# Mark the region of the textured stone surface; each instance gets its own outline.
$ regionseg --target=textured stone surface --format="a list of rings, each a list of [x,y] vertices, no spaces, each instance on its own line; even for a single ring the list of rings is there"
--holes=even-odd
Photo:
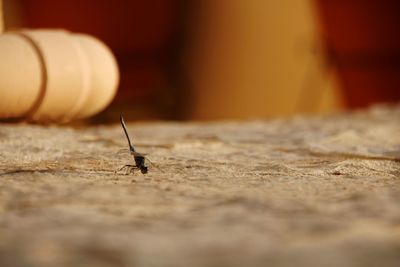
[[[0,266],[267,266],[380,266],[400,266],[400,107],[377,107],[366,111],[323,117],[298,117],[286,120],[212,123],[179,123],[127,124],[139,152],[147,153],[160,169],[150,166],[149,175],[114,173],[119,167],[133,162],[128,153],[117,153],[127,145],[120,125],[76,128],[5,124],[0,124]]]

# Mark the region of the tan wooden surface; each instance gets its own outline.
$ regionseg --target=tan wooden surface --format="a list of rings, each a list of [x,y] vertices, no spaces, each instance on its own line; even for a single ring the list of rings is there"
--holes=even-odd
[[[149,123],[128,124],[130,134],[139,151],[147,154],[162,171],[150,166],[149,175],[114,173],[119,167],[132,162],[130,155],[117,152],[127,145],[120,125],[77,128],[8,124],[0,124],[0,266],[400,266],[400,107],[377,107],[370,110],[324,117],[298,117],[286,120],[212,123]]]

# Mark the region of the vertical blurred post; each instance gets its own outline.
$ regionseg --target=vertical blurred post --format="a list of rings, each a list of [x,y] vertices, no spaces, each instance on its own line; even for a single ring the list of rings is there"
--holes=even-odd
[[[3,26],[4,28],[3,24],[4,26],[3,19],[3,11],[2,4],[2,0],[0,0],[0,33],[4,32],[3,31]]]
[[[290,115],[300,112],[330,112],[340,108],[340,96],[337,92],[334,82],[329,79],[319,54],[311,52],[316,44],[316,26],[313,14],[313,6],[311,1],[273,0],[256,0],[250,1],[236,0],[200,1],[197,28],[193,38],[198,41],[192,42],[191,70],[188,76],[193,87],[193,103],[190,107],[192,119],[203,119],[238,118],[243,119]]]

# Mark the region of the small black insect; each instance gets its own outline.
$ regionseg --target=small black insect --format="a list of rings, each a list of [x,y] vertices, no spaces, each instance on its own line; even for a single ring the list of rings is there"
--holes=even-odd
[[[140,169],[140,170],[142,174],[146,174],[148,172],[148,168],[145,164],[145,156],[142,154],[137,152],[134,147],[131,143],[129,136],[127,132],[125,123],[122,115],[120,115],[120,122],[128,141],[129,149],[130,154],[133,155],[135,161],[135,165],[124,165],[121,169],[120,167],[119,171],[125,169],[129,170],[131,173],[135,169]]]

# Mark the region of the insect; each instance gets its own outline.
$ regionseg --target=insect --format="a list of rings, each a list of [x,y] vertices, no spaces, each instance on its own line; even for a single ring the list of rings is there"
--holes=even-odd
[[[145,164],[145,156],[142,154],[137,152],[131,142],[126,127],[122,114],[120,116],[120,122],[126,136],[128,142],[129,148],[129,153],[134,156],[135,165],[125,165],[117,171],[120,171],[126,168],[129,172],[133,172],[133,170],[138,169],[140,170],[142,174],[146,174],[148,172],[148,168]]]

